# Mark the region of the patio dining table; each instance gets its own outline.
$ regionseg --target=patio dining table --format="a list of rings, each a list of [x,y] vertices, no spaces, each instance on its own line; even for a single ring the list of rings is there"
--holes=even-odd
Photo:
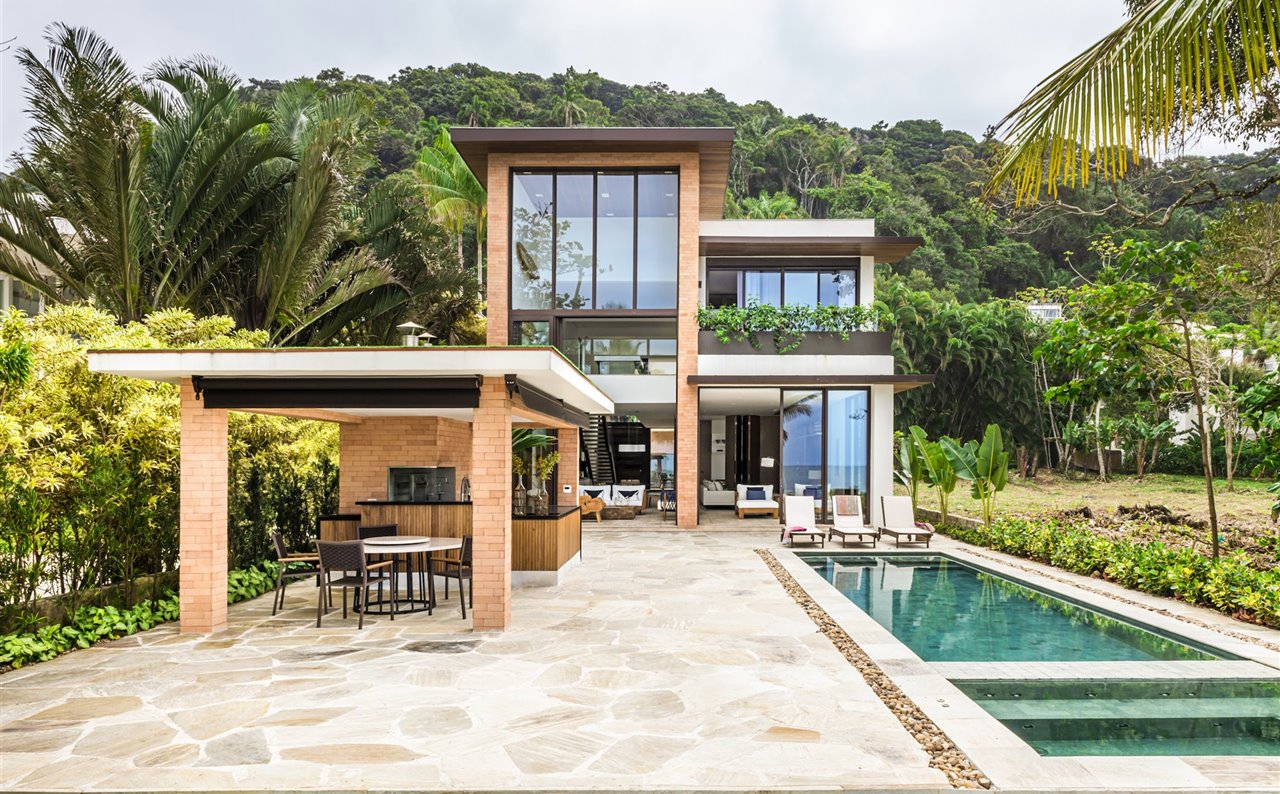
[[[366,556],[393,555],[393,574],[392,587],[398,587],[400,555],[404,555],[408,563],[406,597],[394,600],[384,597],[359,606],[367,614],[391,614],[393,608],[396,615],[432,610],[436,605],[434,577],[434,555],[439,552],[462,548],[462,538],[396,535],[390,536],[365,538],[363,542]],[[419,555],[425,555],[426,563],[418,568],[419,575],[425,573],[426,594],[420,588],[416,597],[414,591],[414,573],[413,558]]]

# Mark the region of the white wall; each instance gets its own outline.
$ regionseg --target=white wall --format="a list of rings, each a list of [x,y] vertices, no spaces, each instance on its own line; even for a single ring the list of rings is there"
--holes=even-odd
[[[893,436],[894,420],[894,394],[892,385],[872,385],[871,390],[871,436],[870,440],[871,472],[870,497],[871,505],[870,515],[873,525],[881,523],[883,519],[879,497],[893,495],[893,476],[894,454]]]
[[[717,355],[707,354],[698,356],[698,371],[700,375],[788,375],[803,376],[826,375],[886,375],[893,374],[894,361],[892,356],[882,355],[797,355],[793,353],[782,355],[775,354],[770,348],[755,355]]]

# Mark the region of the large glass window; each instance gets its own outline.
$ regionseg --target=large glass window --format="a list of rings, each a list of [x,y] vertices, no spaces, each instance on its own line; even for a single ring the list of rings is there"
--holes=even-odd
[[[551,309],[552,262],[552,226],[554,215],[552,175],[518,173],[513,176],[511,269],[512,309]]]
[[[550,321],[521,321],[513,324],[513,333],[511,337],[515,344],[525,346],[546,346],[550,344]]]
[[[816,506],[822,506],[823,408],[823,394],[821,390],[783,390],[781,403],[782,419],[782,492],[787,495],[814,496]]]
[[[513,172],[511,234],[512,310],[584,311],[589,310],[676,309],[679,250],[678,174],[674,172],[627,171],[586,173],[566,171],[534,172]]]
[[[635,260],[635,174],[599,174],[597,178],[597,307],[603,309],[633,309],[633,291]]]
[[[676,350],[676,323],[671,320],[645,319],[565,319],[561,321],[559,349],[586,374],[612,375],[675,374]]]
[[[806,258],[776,259],[748,258],[715,258],[708,261],[707,278],[707,305],[712,306],[746,306],[753,302],[765,305],[854,306],[858,301],[858,279],[857,260],[849,258]]]
[[[556,175],[555,213],[556,221],[555,265],[556,269],[556,308],[577,309],[592,309],[594,246],[593,215],[593,176],[589,174],[575,174],[561,173]]]
[[[675,308],[677,299],[678,233],[678,177],[673,173],[640,173],[638,177],[637,309]]]
[[[829,390],[827,400],[827,496],[859,494],[863,500],[863,516],[869,515],[869,505],[866,501],[869,483],[869,392],[865,389]],[[828,502],[827,509],[829,515],[833,506]]]

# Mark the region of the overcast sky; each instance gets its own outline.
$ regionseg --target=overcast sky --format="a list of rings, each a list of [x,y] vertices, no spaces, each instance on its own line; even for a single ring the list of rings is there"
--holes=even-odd
[[[0,34],[15,40],[0,58],[3,127],[0,151],[7,155],[19,147],[28,124],[15,54],[18,46],[44,53],[43,29],[55,20],[90,27],[110,41],[138,71],[160,58],[204,53],[224,62],[243,77],[284,78],[313,74],[328,67],[386,78],[403,67],[475,62],[497,69],[551,74],[571,65],[627,84],[662,82],[685,92],[714,87],[736,102],[766,99],[792,114],[811,112],[851,127],[910,118],[933,118],[977,136],[1009,110],[1042,78],[1123,20],[1122,0],[709,0],[541,1],[377,2],[373,0],[199,0],[0,0]]]

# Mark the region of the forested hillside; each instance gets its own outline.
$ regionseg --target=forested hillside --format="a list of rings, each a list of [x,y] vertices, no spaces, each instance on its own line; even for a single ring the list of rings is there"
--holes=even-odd
[[[571,69],[548,78],[533,74],[497,72],[472,63],[449,66],[406,68],[387,80],[330,69],[304,80],[331,94],[356,94],[366,99],[382,126],[376,149],[378,162],[366,178],[375,181],[410,167],[441,125],[652,126],[734,126],[737,132],[727,213],[740,217],[874,217],[882,234],[923,236],[925,244],[893,269],[911,286],[965,302],[1012,296],[1024,288],[1066,285],[1078,274],[1092,275],[1102,263],[1089,243],[1105,234],[1156,241],[1200,238],[1207,220],[1225,209],[1224,195],[1264,188],[1255,198],[1277,196],[1280,154],[1275,150],[1209,158],[1189,157],[1134,169],[1117,191],[1101,184],[1060,193],[1061,205],[1016,212],[1000,197],[982,202],[980,193],[990,174],[991,144],[931,120],[905,120],[859,128],[805,114],[791,117],[769,102],[733,103],[712,88],[699,93],[680,93],[660,84],[630,86]],[[287,83],[251,79],[247,96],[267,103]],[[1196,183],[1202,187],[1188,199],[1187,189]]]

